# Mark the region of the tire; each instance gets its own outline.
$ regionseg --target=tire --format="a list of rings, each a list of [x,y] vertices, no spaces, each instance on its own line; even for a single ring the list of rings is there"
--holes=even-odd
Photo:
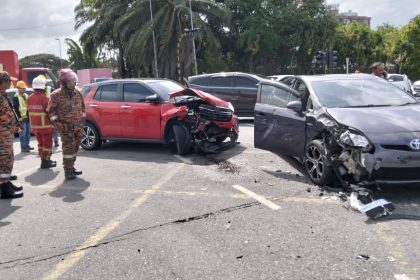
[[[97,149],[101,146],[102,142],[98,131],[96,127],[92,124],[88,122],[86,122],[83,128],[83,135],[81,145],[84,150],[93,150]]]
[[[184,125],[180,123],[175,123],[177,124],[173,124],[171,128],[172,132],[170,137],[171,147],[173,152],[179,155],[184,155],[190,152],[191,150],[193,141],[192,136],[188,128]]]
[[[321,140],[313,140],[306,147],[304,163],[305,169],[310,180],[315,184],[320,186],[329,185],[333,183],[334,179],[334,173],[332,167],[328,162],[326,158],[325,150],[325,146]]]

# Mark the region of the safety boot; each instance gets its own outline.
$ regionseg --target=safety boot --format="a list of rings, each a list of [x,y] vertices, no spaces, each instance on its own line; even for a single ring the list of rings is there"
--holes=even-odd
[[[65,171],[65,179],[68,180],[72,180],[76,179],[76,175],[72,172],[74,171]]]
[[[42,169],[46,169],[54,167],[56,167],[56,161],[47,160],[43,159],[41,159],[41,164],[40,168]]]
[[[9,181],[9,182],[1,184],[0,188],[1,194],[1,199],[8,199],[19,198],[23,196],[23,190],[17,191],[14,189],[19,187],[14,185]]]
[[[73,169],[73,174],[76,175],[82,175],[83,171],[82,173],[82,170],[78,170],[74,168]]]

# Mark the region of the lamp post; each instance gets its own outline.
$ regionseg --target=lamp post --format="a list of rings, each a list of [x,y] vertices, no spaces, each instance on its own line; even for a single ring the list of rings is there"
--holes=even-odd
[[[195,45],[195,41],[193,36],[192,35],[193,50],[195,69],[195,75],[198,75],[197,68],[196,50]],[[193,17],[191,5],[191,0],[189,0],[190,12],[190,18],[191,26],[191,30],[194,30],[193,23],[192,15]]]
[[[154,25],[153,28],[152,35],[153,43],[154,59],[155,77],[157,78],[159,77],[158,70],[157,58],[156,49],[155,34],[154,29]],[[150,12],[151,23],[153,24],[153,18],[152,5],[151,0],[149,0],[149,4]]]
[[[60,67],[62,70],[62,62],[61,47],[61,42],[59,38],[55,38],[53,39],[58,40],[59,44],[59,48],[60,60]]]

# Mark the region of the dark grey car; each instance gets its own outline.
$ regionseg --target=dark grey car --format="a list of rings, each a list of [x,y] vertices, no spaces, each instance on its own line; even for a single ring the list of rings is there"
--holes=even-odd
[[[224,72],[222,73],[204,74],[202,75],[192,76],[188,78],[188,83],[191,88],[198,89],[216,96],[231,103],[235,109],[235,113],[239,116],[246,117],[254,117],[254,107],[256,102],[258,85],[262,77],[252,74],[237,72]]]
[[[262,80],[259,87],[257,101],[255,108],[255,147],[267,150],[284,155],[295,157],[302,161],[312,182],[319,185],[326,185],[338,180],[342,183],[374,183],[385,184],[420,183],[420,126],[418,120],[420,116],[420,104],[415,98],[384,80],[371,75],[359,74],[343,75],[297,76],[291,88],[274,81]]]

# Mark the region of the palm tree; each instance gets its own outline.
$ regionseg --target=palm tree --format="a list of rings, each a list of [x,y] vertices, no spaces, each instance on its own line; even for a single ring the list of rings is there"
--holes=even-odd
[[[158,50],[158,65],[160,76],[169,78],[176,79],[178,69],[177,62],[179,59],[182,75],[188,75],[192,64],[192,41],[190,37],[184,36],[185,32],[190,26],[190,19],[189,0],[157,0],[153,1],[153,21],[150,20],[149,0],[136,0],[128,8],[125,14],[120,17],[117,21],[114,29],[120,35],[121,41],[126,43],[126,47],[125,51],[129,64],[134,65],[138,69],[143,71],[147,76],[152,74],[153,57],[152,34],[153,30],[155,31]],[[192,6],[194,26],[200,28],[201,33],[197,35],[198,42],[206,41],[210,46],[217,47],[219,42],[212,33],[207,21],[208,16],[223,19],[229,18],[229,12],[222,4],[209,0],[192,0]]]

